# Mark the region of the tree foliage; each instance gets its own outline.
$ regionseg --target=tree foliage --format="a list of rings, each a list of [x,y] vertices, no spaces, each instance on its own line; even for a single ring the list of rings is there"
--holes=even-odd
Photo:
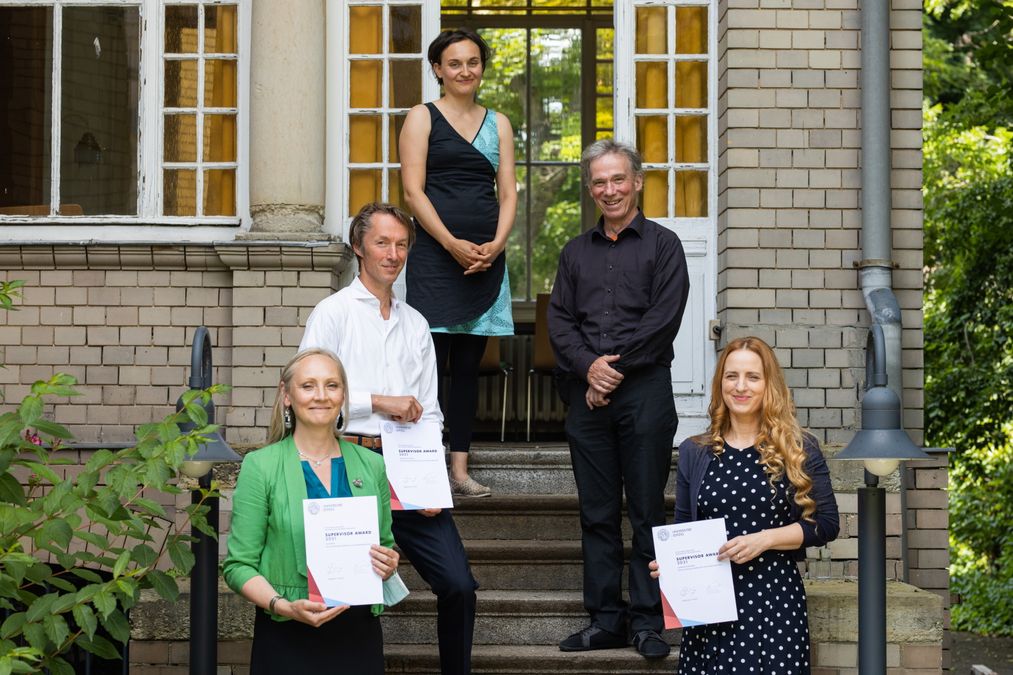
[[[926,295],[925,299],[926,433],[930,444],[957,448],[951,462],[950,524],[952,563],[950,588],[961,596],[951,615],[954,628],[992,634],[1013,634],[1013,528],[1009,505],[1013,500],[1013,301],[1013,133],[1007,128],[1013,121],[1010,63],[1013,14],[1008,3],[978,0],[931,0],[927,6],[925,53],[925,132],[924,159]]]
[[[207,524],[203,502],[190,505],[175,518],[152,496],[157,493],[176,494],[182,490],[176,485],[177,470],[215,428],[209,425],[205,405],[219,389],[186,392],[183,409],[159,422],[138,427],[135,447],[117,451],[99,450],[82,466],[74,465],[72,477],[62,471],[72,460],[61,457],[71,436],[67,429],[43,415],[46,399],[76,396],[74,378],[59,373],[48,380],[34,383],[30,393],[13,410],[0,415],[0,607],[8,611],[0,627],[0,675],[47,671],[55,675],[73,675],[74,669],[63,656],[75,645],[101,658],[119,658],[115,642],[126,643],[131,632],[126,613],[137,602],[141,588],[152,588],[162,597],[174,602],[179,594],[176,577],[188,574],[195,561],[189,547],[191,526],[216,537]],[[0,282],[0,306],[14,310],[20,282]],[[197,429],[182,434],[179,425],[190,421]]]

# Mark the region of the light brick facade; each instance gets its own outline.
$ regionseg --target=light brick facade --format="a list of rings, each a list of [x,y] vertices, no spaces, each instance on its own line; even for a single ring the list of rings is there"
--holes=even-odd
[[[255,230],[228,244],[135,244],[121,243],[0,245],[0,278],[27,282],[15,312],[0,312],[0,382],[8,409],[37,381],[65,371],[79,379],[81,396],[51,402],[46,410],[84,442],[128,442],[136,426],[165,416],[186,387],[194,328],[208,326],[214,347],[214,381],[233,387],[216,401],[227,441],[240,448],[263,444],[279,373],[298,345],[307,316],[317,301],[348,283],[351,252],[322,233],[308,233],[304,211],[317,228],[323,208],[323,92],[322,2],[296,13],[314,25],[319,37],[292,48],[315,54],[298,87],[308,126],[276,124],[285,85],[254,40],[254,149],[251,172]],[[802,423],[826,444],[829,456],[851,439],[859,423],[868,317],[856,267],[861,257],[859,0],[721,0],[715,5],[718,26],[717,317],[723,327],[718,347],[730,338],[756,334],[773,345],[786,371]],[[916,442],[922,442],[923,412],[921,65],[922,3],[916,0],[891,1],[893,284],[902,312],[904,426]],[[887,575],[941,595],[948,618],[946,460],[916,463],[887,483]],[[811,550],[804,570],[809,579],[857,577],[857,469],[832,461],[842,522],[841,537],[826,548]],[[890,644],[888,652],[889,673],[930,673],[949,662],[944,644]],[[150,673],[182,672],[186,648],[178,643],[151,641],[132,648],[132,657]],[[814,651],[814,674],[834,675],[857,672],[855,643],[822,641]],[[247,642],[221,643],[220,662],[244,673]],[[262,45],[273,39],[259,22],[253,32]],[[223,533],[228,531],[229,507],[223,503]],[[271,222],[271,233],[258,229],[258,219]]]

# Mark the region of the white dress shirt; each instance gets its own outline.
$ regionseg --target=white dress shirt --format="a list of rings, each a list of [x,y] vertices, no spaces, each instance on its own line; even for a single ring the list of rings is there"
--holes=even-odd
[[[420,312],[393,297],[389,319],[384,320],[380,312],[380,302],[356,277],[350,285],[322,300],[309,315],[299,351],[315,347],[329,349],[338,355],[346,371],[349,384],[349,418],[346,422],[345,433],[357,435],[380,435],[380,423],[388,417],[372,411],[372,394],[395,396],[415,396],[423,408],[422,421],[432,421],[442,426],[443,417],[438,400],[438,380],[434,347],[428,324]]]

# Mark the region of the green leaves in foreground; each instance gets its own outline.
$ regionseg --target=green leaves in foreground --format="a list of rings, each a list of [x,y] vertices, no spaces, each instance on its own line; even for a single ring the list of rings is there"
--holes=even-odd
[[[179,468],[211,431],[203,406],[220,387],[204,392],[187,392],[183,410],[137,430],[136,446],[122,450],[94,451],[83,467],[65,444],[71,436],[63,426],[45,418],[45,399],[75,396],[73,377],[58,375],[37,383],[15,409],[0,416],[0,607],[11,611],[0,627],[0,675],[43,671],[73,674],[73,669],[60,655],[75,645],[101,658],[118,658],[119,646],[130,638],[127,611],[137,603],[142,589],[150,588],[170,602],[178,599],[177,577],[187,575],[195,562],[189,546],[191,526],[208,531],[204,504],[185,505],[185,519],[165,506],[165,496],[181,493],[175,482]],[[0,282],[0,307],[17,295],[15,282]],[[180,423],[197,426],[193,432],[180,432]]]

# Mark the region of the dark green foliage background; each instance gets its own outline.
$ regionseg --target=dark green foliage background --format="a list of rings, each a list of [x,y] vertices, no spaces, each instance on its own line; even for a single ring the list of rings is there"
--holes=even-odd
[[[925,330],[927,442],[936,446],[952,446],[950,491],[951,589],[959,596],[952,613],[953,628],[989,634],[1013,635],[1013,461],[1013,132],[1009,128],[1013,123],[1013,6],[992,0],[929,0],[926,5],[924,56],[925,72],[925,257],[926,273]]]

